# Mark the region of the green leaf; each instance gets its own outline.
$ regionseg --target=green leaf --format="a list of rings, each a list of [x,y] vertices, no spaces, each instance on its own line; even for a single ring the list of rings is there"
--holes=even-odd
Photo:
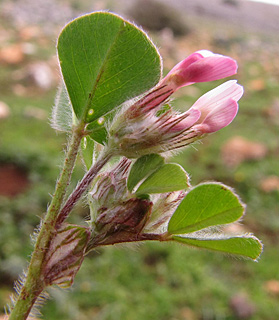
[[[139,187],[136,192],[136,194],[144,194],[163,193],[181,190],[188,188],[188,177],[185,171],[180,165],[171,163],[169,164],[165,164],[163,165],[146,179]]]
[[[52,115],[51,122],[53,128],[59,131],[66,132],[70,132],[72,128],[73,122],[73,108],[71,103],[69,97],[66,87],[65,88],[64,82],[59,88],[57,92],[57,93],[54,106],[52,111]]]
[[[105,144],[107,141],[107,131],[105,127],[101,125],[100,127],[93,131],[90,135],[91,138],[100,144],[105,145]]]
[[[226,186],[216,183],[206,183],[198,186],[193,189],[187,194],[174,213],[171,218],[168,227],[168,232],[171,234],[179,234],[188,233],[212,226],[231,223],[239,219],[244,214],[244,207],[237,195],[236,195]]]
[[[139,182],[153,173],[153,172],[164,164],[164,158],[161,156],[157,154],[148,154],[138,158],[131,168],[127,182],[127,186],[130,193]]]
[[[88,170],[91,166],[92,166],[94,153],[95,144],[93,140],[89,137],[87,136],[82,139],[81,147],[83,159],[85,164]]]
[[[108,133],[105,124],[110,123],[113,119],[116,113],[117,109],[116,109],[111,112],[88,124],[86,128],[87,132],[88,131],[91,138],[99,143],[104,145],[107,141],[108,137]]]
[[[87,126],[87,130],[90,131],[89,136],[94,140],[103,145],[107,142],[107,140],[108,134],[106,129],[103,124],[103,117],[101,117],[102,122],[101,122],[98,120],[94,121]]]
[[[109,112],[128,99],[135,97],[150,89],[159,81],[161,74],[161,60],[158,51],[146,34],[140,29],[116,15],[106,12],[96,12],[75,19],[63,29],[58,39],[58,53],[63,77],[77,118],[88,122],[92,122]]]
[[[255,237],[251,235],[242,235],[244,236],[230,237],[211,238],[203,238],[201,239],[184,237],[174,236],[173,235],[172,240],[196,247],[203,248],[215,251],[218,251],[230,254],[238,255],[256,260],[260,255],[262,251],[263,247],[260,241]]]

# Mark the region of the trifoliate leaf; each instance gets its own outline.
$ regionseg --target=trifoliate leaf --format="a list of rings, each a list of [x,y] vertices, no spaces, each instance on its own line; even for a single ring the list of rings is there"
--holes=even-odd
[[[163,165],[146,179],[139,187],[136,192],[136,194],[140,194],[147,193],[145,194],[163,193],[176,191],[183,190],[188,188],[188,176],[184,169],[180,165],[172,163]]]
[[[251,235],[244,235],[242,236],[232,237],[224,236],[216,238],[205,238],[207,237],[201,239],[188,237],[176,236],[171,237],[173,240],[179,242],[192,246],[226,253],[250,258],[256,260],[260,256],[263,247],[260,241],[255,237]]]
[[[150,175],[164,164],[164,158],[161,156],[157,154],[148,154],[138,158],[131,168],[127,182],[127,186],[129,191],[132,191],[135,186],[142,180]]]
[[[172,216],[168,225],[168,232],[171,234],[181,234],[188,233],[203,229],[212,226],[231,223],[239,219],[244,213],[244,206],[237,195],[228,187],[222,184],[216,183],[207,183],[205,184],[201,184],[189,191]]]
[[[153,87],[159,81],[161,74],[161,60],[158,51],[146,34],[134,25],[114,14],[106,12],[96,12],[79,17],[68,24],[62,31],[58,39],[58,53],[64,81],[75,113],[78,118],[90,123],[111,111],[125,101],[141,94]]]

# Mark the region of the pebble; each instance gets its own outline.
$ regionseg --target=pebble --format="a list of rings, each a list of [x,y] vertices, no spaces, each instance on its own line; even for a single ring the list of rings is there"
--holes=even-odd
[[[11,114],[9,106],[4,102],[2,101],[0,101],[0,119],[4,119],[10,116],[10,112]]]

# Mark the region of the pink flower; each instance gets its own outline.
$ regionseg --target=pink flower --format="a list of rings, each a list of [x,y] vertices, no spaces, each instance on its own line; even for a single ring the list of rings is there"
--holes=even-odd
[[[237,70],[237,65],[236,61],[226,56],[215,54],[210,51],[206,50],[203,50],[195,52],[182,61],[175,66],[161,82],[161,85],[167,85],[167,87],[173,89],[174,91],[183,86],[186,86],[198,82],[204,82],[216,80],[220,79],[236,74]]]
[[[155,111],[170,97],[170,95],[174,93],[174,90],[166,85],[165,84],[161,85],[159,84],[156,88],[151,91],[146,95],[140,99],[135,103],[126,111],[124,115],[126,119],[135,119],[148,112],[152,110]]]
[[[112,129],[110,132],[111,138],[117,154],[132,158],[150,153],[161,153],[183,147],[199,139],[205,134],[214,132],[228,125],[233,120],[237,113],[238,109],[238,101],[243,94],[243,90],[242,86],[238,85],[235,80],[231,80],[210,91],[197,100],[189,110],[183,113],[177,113],[171,107],[160,115],[157,114],[157,108],[152,108],[148,111],[133,118],[122,119],[122,122],[118,121],[112,125]]]
[[[203,82],[217,80],[233,75],[237,72],[237,62],[229,57],[213,53],[207,50],[201,50],[192,54],[178,64],[169,72],[165,78],[161,80],[157,87],[140,99],[126,111],[125,117],[130,119],[138,117],[138,116],[158,107],[162,104],[179,88],[185,86],[198,82]]]
[[[183,147],[199,139],[205,134],[217,131],[231,123],[238,111],[238,101],[243,93],[243,88],[237,84],[235,80],[229,81],[205,94],[187,111],[183,113],[175,112],[166,102],[170,95],[179,88],[193,83],[220,79],[235,74],[237,70],[237,64],[233,59],[204,50],[194,53],[174,67],[164,79],[159,82],[158,86],[123,111],[115,119],[110,128],[109,135],[109,144],[116,154],[125,156],[128,158],[135,158],[148,153],[160,153]],[[162,108],[165,104],[167,108]]]
[[[228,81],[203,95],[203,96],[196,101],[192,107],[188,112],[193,112],[194,110],[198,110],[201,112],[201,116],[194,126],[195,130],[198,130],[202,133],[210,133],[215,132],[223,128],[231,123],[235,117],[238,111],[238,105],[237,101],[242,97],[243,93],[243,86],[238,85],[236,80]]]

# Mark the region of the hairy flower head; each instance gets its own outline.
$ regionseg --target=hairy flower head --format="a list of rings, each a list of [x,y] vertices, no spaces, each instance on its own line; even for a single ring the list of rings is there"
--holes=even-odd
[[[229,57],[213,53],[207,50],[202,50],[194,53],[176,65],[159,83],[155,88],[120,113],[114,120],[109,130],[109,147],[113,148],[115,153],[130,158],[136,158],[145,154],[152,153],[160,153],[177,149],[188,145],[199,139],[206,134],[217,131],[226,126],[233,120],[237,113],[238,109],[238,101],[243,93],[243,88],[234,81],[229,81],[205,94],[187,111],[183,113],[175,112],[167,102],[171,94],[181,87],[185,86],[198,82],[210,81],[224,78],[235,74],[237,70],[237,65],[235,61]]]

